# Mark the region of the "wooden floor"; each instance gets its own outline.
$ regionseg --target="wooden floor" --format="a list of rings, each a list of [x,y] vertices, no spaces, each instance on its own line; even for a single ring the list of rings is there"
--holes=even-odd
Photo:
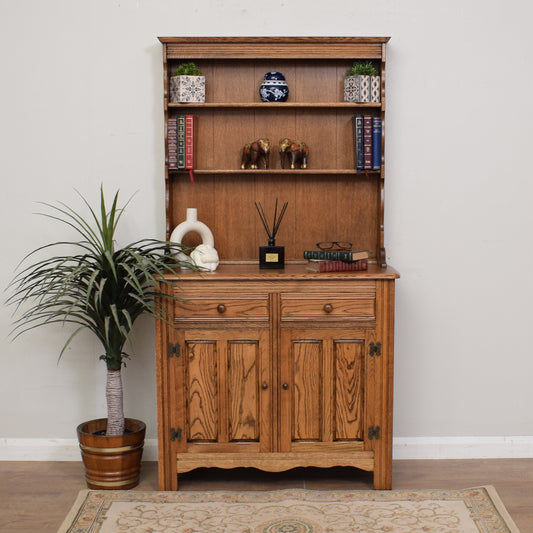
[[[59,526],[75,500],[78,491],[85,489],[82,464],[77,462],[0,462],[0,532],[5,533],[56,533]],[[533,533],[533,459],[492,459],[488,460],[411,460],[395,461],[393,468],[393,488],[415,489],[432,488],[441,489],[464,488],[482,485],[493,485],[522,533]],[[287,488],[330,489],[369,489],[372,485],[370,474],[349,468],[328,469],[297,469],[284,473],[266,473],[255,470],[240,469],[229,471],[213,469],[202,469],[180,476],[180,490],[273,490]],[[143,464],[141,484],[134,490],[157,490],[157,463],[149,462]]]

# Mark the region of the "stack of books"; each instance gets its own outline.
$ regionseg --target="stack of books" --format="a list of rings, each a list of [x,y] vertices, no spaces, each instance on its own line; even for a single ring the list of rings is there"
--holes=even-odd
[[[362,271],[368,270],[368,264],[369,252],[366,250],[351,251],[341,250],[308,250],[304,252],[304,259],[308,259],[307,270],[318,272]]]
[[[360,114],[353,116],[352,120],[353,124],[354,140],[355,168],[358,170],[381,170],[382,146],[382,122],[381,117]]]
[[[195,167],[195,149],[197,126],[197,117],[189,114],[187,115],[177,115],[168,118],[167,124],[168,170],[193,170]]]

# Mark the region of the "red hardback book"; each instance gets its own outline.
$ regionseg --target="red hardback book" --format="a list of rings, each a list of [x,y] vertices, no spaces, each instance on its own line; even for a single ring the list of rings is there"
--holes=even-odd
[[[363,116],[363,146],[364,168],[365,170],[369,170],[373,169],[373,117],[368,115]]]
[[[337,260],[310,260],[307,269],[311,271],[322,272],[330,272],[353,271],[359,271],[368,270],[368,259],[362,259],[352,262]]]

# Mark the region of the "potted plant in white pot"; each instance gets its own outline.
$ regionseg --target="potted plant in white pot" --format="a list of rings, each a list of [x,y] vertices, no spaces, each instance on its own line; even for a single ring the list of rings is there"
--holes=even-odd
[[[205,103],[205,78],[197,65],[193,62],[179,64],[174,70],[170,79],[170,103]]]
[[[129,355],[124,351],[126,343],[131,341],[135,320],[144,313],[166,321],[163,301],[157,291],[157,284],[174,283],[161,276],[167,273],[176,275],[184,262],[174,259],[173,254],[184,250],[180,244],[152,239],[143,239],[117,249],[115,245],[116,228],[126,206],[118,207],[118,190],[108,212],[102,186],[99,210],[94,210],[82,196],[90,214],[86,219],[74,209],[62,203],[45,205],[51,212],[41,214],[65,224],[76,231],[81,239],[73,242],[59,241],[42,246],[30,253],[24,260],[46,253],[51,249],[60,249],[66,253],[37,260],[28,266],[22,267],[10,285],[12,293],[7,302],[17,306],[13,334],[17,336],[34,328],[46,325],[72,323],[76,327],[65,343],[60,353],[60,358],[78,332],[87,329],[96,335],[102,345],[104,353],[100,357],[107,366],[106,398],[107,402],[107,418],[94,420],[80,424],[77,430],[89,488],[102,489],[125,489],[134,487],[138,483],[145,429],[145,423],[124,417],[121,369]],[[187,268],[196,268],[188,262]]]
[[[349,70],[344,80],[344,102],[351,102],[364,103],[373,102],[380,102],[381,96],[381,79],[376,69],[371,61],[356,61]]]

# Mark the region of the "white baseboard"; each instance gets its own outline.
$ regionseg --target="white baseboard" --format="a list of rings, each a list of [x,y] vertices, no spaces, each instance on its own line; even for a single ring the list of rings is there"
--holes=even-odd
[[[509,436],[505,437],[416,437],[394,438],[393,445],[393,459],[455,459],[478,458],[533,458],[533,436]],[[77,439],[16,439],[0,438],[0,461],[77,461],[81,460]],[[143,461],[157,461],[157,439],[146,439],[144,448]]]
[[[81,461],[78,439],[10,439],[0,438],[0,461]],[[145,439],[143,454],[143,460],[148,461],[157,461],[157,439]]]
[[[492,458],[533,458],[533,436],[490,436],[488,437],[410,437],[393,439],[393,459],[469,459]]]

